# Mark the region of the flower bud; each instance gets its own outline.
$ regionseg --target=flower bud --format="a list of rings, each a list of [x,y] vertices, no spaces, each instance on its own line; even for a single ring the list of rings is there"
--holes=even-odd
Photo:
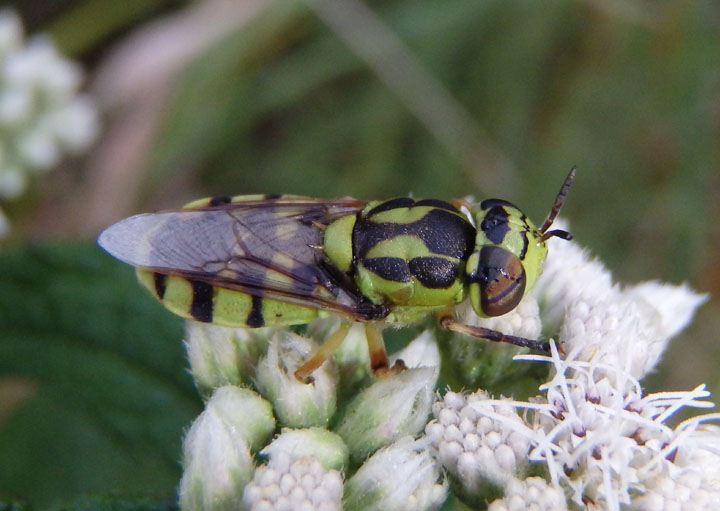
[[[429,367],[439,369],[441,361],[440,353],[435,335],[432,330],[425,330],[400,351],[394,354],[391,361],[391,365],[398,359],[404,360],[406,367],[410,368]],[[436,381],[432,384],[435,385]]]
[[[336,410],[336,392],[337,380],[332,364],[326,362],[312,374],[314,381],[308,384],[298,381],[293,374],[311,354],[317,346],[310,340],[288,331],[280,331],[271,338],[267,354],[257,365],[256,374],[256,385],[261,394],[273,403],[277,418],[282,425],[292,427],[325,426]]]
[[[708,300],[709,295],[696,293],[690,287],[685,284],[677,286],[655,281],[648,281],[625,288],[624,293],[628,298],[643,302],[654,309],[656,315],[648,318],[655,324],[659,332],[669,337],[675,336],[688,325],[693,318],[698,307]]]
[[[370,374],[370,361],[366,333],[364,324],[360,323],[355,323],[351,327],[347,335],[339,347],[335,352],[333,357],[335,361],[344,391],[353,394],[363,382],[369,378]]]
[[[274,430],[274,422],[269,405],[251,391],[234,387],[223,387],[215,392],[207,404],[205,410],[194,422],[184,441],[184,471],[179,490],[181,510],[186,511],[220,511],[236,509],[244,487],[253,475],[254,464],[250,448],[262,444]]]
[[[270,444],[262,450],[260,454],[272,458],[281,452],[289,456],[293,459],[297,459],[312,456],[316,459],[327,469],[343,470],[347,467],[349,454],[348,449],[340,436],[323,428],[314,427],[312,428],[295,430],[284,428],[279,436]]]
[[[421,511],[437,509],[441,506],[447,496],[447,484],[441,477],[439,468],[422,444],[409,437],[405,437],[378,451],[369,458],[346,483],[345,511],[377,510],[382,511]]]
[[[240,385],[249,383],[260,355],[267,350],[267,338],[277,330],[273,327],[257,329],[246,329],[230,328],[192,321],[186,321],[186,344],[192,373],[200,392],[209,393],[213,389],[226,385]]]
[[[352,458],[355,462],[362,460],[379,448],[407,435],[414,435],[423,429],[429,413],[433,397],[433,387],[436,376],[436,370],[431,368],[419,368],[406,370],[388,378],[378,380],[369,387],[365,389],[351,401],[337,430],[350,448]]]

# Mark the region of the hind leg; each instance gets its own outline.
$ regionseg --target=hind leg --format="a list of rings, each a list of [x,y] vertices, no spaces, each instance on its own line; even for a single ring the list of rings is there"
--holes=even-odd
[[[371,369],[374,376],[382,378],[388,377],[397,374],[407,368],[403,361],[398,359],[392,367],[389,367],[389,362],[386,351],[383,337],[373,323],[366,323],[365,327],[370,359]]]

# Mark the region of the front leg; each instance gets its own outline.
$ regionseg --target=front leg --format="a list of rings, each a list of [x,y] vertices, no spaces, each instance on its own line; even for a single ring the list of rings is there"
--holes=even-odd
[[[540,351],[550,352],[550,343],[504,334],[498,331],[481,327],[467,325],[456,321],[453,313],[449,312],[444,312],[438,315],[439,324],[444,329],[464,334],[473,337],[487,340],[495,342],[503,342],[515,345],[521,347],[525,347]]]
[[[311,374],[325,362],[340,345],[346,337],[352,324],[348,322],[343,322],[336,331],[332,333],[314,354],[299,368],[294,373],[296,379],[302,383],[311,384],[314,380]]]

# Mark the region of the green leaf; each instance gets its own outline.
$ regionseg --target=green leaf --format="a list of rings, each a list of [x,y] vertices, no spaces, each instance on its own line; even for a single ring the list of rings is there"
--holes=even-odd
[[[183,429],[200,410],[200,404],[186,367],[180,320],[168,314],[139,289],[131,269],[116,262],[92,244],[45,244],[0,252],[0,449],[0,496],[21,496],[37,507],[84,493],[105,493],[113,491],[150,493],[173,497],[180,474],[180,441]]]

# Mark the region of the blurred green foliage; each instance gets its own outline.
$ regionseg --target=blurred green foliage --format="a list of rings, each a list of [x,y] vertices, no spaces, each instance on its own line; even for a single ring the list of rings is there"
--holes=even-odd
[[[202,407],[190,377],[183,369],[185,364],[180,323],[159,310],[158,304],[138,292],[132,270],[120,267],[89,243],[74,245],[44,245],[0,252],[0,380],[0,496],[27,497],[41,509],[59,498],[67,499],[83,493],[159,493],[171,496],[180,474],[180,434]]]
[[[185,182],[176,206],[195,195],[274,193],[380,198],[411,193],[422,197],[498,196],[518,203],[533,218],[541,221],[570,166],[578,165],[578,178],[564,210],[578,241],[604,260],[621,281],[653,279],[688,282],[699,291],[720,293],[720,7],[716,2],[659,1],[525,0],[444,1],[408,0],[369,2],[375,13],[460,104],[497,151],[512,164],[498,182],[492,162],[474,168],[440,143],[407,105],[403,89],[391,88],[301,1],[267,2],[262,13],[206,51],[176,80],[145,170],[138,210],[167,205],[167,183]],[[138,291],[130,272],[87,247],[2,250],[0,284],[4,301],[0,310],[0,383],[12,377],[33,388],[32,398],[0,421],[0,452],[18,463],[0,470],[0,491],[27,496],[39,504],[77,492],[109,490],[108,481],[125,490],[172,492],[176,480],[180,429],[198,409],[184,367],[178,322],[161,313]],[[157,2],[129,13],[114,0],[104,2],[102,25],[93,24],[98,1],[76,1],[44,23],[67,50],[94,62],[114,40],[149,21],[182,4]],[[671,346],[661,372],[644,382],[652,389],[691,388],[703,380],[719,395],[720,306],[716,298],[704,308],[694,326]],[[71,453],[102,469],[63,475],[59,465],[37,461],[63,458]],[[90,38],[76,29],[85,23],[94,27]],[[68,187],[67,201],[79,200]]]

